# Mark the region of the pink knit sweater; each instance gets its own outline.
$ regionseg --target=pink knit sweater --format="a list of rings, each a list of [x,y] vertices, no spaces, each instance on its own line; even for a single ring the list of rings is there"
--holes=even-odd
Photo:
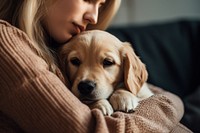
[[[174,131],[181,126],[179,122],[183,114],[183,105],[180,99],[176,96],[170,93],[162,91],[155,95],[141,102],[140,104],[134,113],[129,113],[116,112],[111,116],[104,116],[98,109],[91,110],[85,105],[80,102],[61,81],[62,77],[51,72],[50,72],[47,64],[37,53],[33,48],[33,43],[25,33],[2,20],[0,22],[0,132],[19,132],[42,133],[90,133],[88,132],[97,133],[106,133],[110,132],[114,133],[133,132],[152,132],[157,133]],[[190,132],[185,128],[181,128],[181,130]]]

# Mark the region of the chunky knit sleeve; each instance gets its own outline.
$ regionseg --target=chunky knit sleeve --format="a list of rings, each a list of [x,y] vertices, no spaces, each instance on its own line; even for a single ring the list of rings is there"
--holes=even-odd
[[[113,117],[106,117],[105,120],[100,118],[101,116],[99,110],[93,110],[93,112],[97,119],[99,125],[108,124],[107,129],[108,127],[109,132],[116,133],[125,133],[123,132],[130,133],[168,133],[178,127],[180,123],[179,122],[183,115],[183,105],[179,98],[172,94],[167,92],[162,92],[159,94],[157,94],[149,98],[142,101],[141,102],[137,107],[134,113],[128,113],[116,112],[111,116]],[[183,126],[182,130],[179,127],[178,131],[182,131],[181,133],[187,133],[191,133],[191,131],[185,127]],[[98,133],[99,133],[103,132],[104,128],[98,128]],[[185,129],[185,131],[183,132],[183,129]]]
[[[100,111],[95,109],[91,111],[87,106],[83,104],[70,92],[56,75],[49,71],[48,66],[45,61],[34,52],[32,43],[26,35],[21,31],[4,22],[0,21],[0,131],[4,129],[1,125],[5,125],[8,130],[10,122],[25,132],[40,133],[86,133],[91,132],[104,133],[111,132],[115,133],[132,132],[167,132],[173,129],[180,120],[183,113],[183,107],[182,103],[178,97],[170,93],[165,93],[153,96],[148,99],[143,101],[138,107],[135,113],[125,114],[127,113],[117,112],[110,116],[104,116]]]
[[[37,133],[76,132],[89,132],[92,128],[94,124],[92,120],[92,114],[89,108],[85,105],[79,102],[79,101],[65,86],[57,76],[49,71],[48,66],[44,60],[37,55],[31,47],[33,44],[23,32],[13,27],[8,24],[0,24],[0,88],[0,111],[5,115],[10,118],[21,127],[24,131],[29,132]]]

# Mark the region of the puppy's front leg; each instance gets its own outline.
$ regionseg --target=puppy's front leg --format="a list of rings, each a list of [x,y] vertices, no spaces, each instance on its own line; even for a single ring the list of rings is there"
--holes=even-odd
[[[113,109],[111,105],[108,101],[109,100],[104,99],[100,99],[102,100],[99,100],[89,105],[90,108],[92,109],[96,108],[100,109],[103,113],[105,115],[109,115],[109,116],[113,113]]]
[[[119,89],[115,91],[111,96],[109,100],[115,112],[116,111],[120,111],[129,112],[134,111],[138,104],[139,100],[139,99],[130,92],[126,90],[120,89]]]

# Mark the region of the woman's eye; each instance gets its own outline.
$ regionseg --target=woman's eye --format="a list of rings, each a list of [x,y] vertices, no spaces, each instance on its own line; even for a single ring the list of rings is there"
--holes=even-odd
[[[80,66],[81,62],[76,56],[74,59],[73,57],[70,61],[72,65],[73,64],[75,66]]]
[[[115,63],[113,60],[109,59],[104,59],[103,61],[103,65],[104,67],[108,67],[114,65]]]

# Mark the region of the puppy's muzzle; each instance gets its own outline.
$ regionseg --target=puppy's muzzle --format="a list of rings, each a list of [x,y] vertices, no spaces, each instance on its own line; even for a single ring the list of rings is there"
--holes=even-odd
[[[79,91],[81,95],[86,96],[90,95],[94,90],[96,87],[96,83],[92,81],[88,80],[84,80],[86,81],[81,81],[78,85],[78,91]]]

